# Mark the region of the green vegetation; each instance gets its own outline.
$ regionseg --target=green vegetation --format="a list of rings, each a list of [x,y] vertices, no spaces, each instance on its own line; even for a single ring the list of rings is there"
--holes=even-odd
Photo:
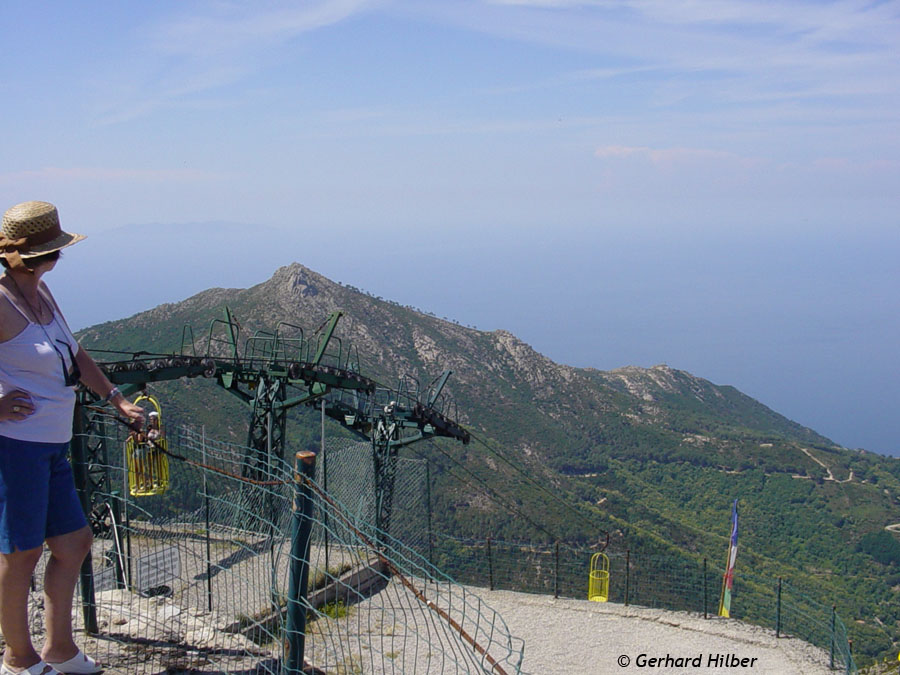
[[[857,546],[857,550],[871,555],[879,564],[886,565],[900,566],[900,542],[885,531],[880,531],[867,534],[861,538]]]
[[[318,611],[332,619],[337,619],[345,617],[349,612],[348,606],[342,601],[338,600],[333,602],[327,603]]]

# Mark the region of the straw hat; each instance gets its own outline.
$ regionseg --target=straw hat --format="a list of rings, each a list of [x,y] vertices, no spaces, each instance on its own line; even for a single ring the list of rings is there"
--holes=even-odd
[[[38,201],[30,201],[15,205],[4,213],[0,230],[0,255],[6,258],[12,268],[24,268],[23,260],[53,252],[71,245],[85,238],[83,235],[64,232],[60,226],[58,213],[56,207],[50,203]]]

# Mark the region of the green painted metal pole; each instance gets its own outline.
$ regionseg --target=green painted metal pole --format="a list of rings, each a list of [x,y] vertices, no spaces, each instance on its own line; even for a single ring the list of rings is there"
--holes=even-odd
[[[452,372],[451,370],[445,370],[440,377],[436,385],[430,394],[425,407],[432,408],[437,401],[437,399],[446,383]]]
[[[558,539],[555,543],[555,566],[554,589],[554,597],[558,599],[559,597],[559,580],[560,566],[559,543]]]
[[[90,496],[87,460],[88,452],[86,447],[87,443],[85,428],[84,410],[80,404],[75,407],[73,423],[73,436],[70,447],[72,456],[73,472],[78,494],[82,508],[86,516],[90,513],[91,494]],[[80,573],[80,583],[82,602],[82,608],[85,630],[88,634],[97,634],[98,630],[92,561],[92,556],[90,550],[81,566]]]
[[[316,452],[302,451],[296,454],[295,464],[293,509],[291,523],[291,551],[287,605],[287,622],[284,648],[285,656],[283,671],[284,675],[299,675],[302,671],[304,657],[309,569],[309,555],[312,526],[312,514],[313,504],[312,491],[305,479],[313,480],[315,475]]]
[[[487,539],[487,553],[489,572],[489,588],[492,592],[494,589],[494,581],[493,566],[492,555],[491,538],[490,535]]]
[[[128,473],[127,449],[123,443],[122,452],[122,472],[123,500],[122,504],[123,516],[124,532],[126,543],[126,561],[125,588],[133,591],[132,558],[132,543],[131,536],[130,517],[128,508],[130,492]]]
[[[428,547],[428,560],[430,564],[434,564],[433,537],[432,514],[431,485],[431,474],[430,463],[426,463],[426,489],[427,511],[427,525]]]
[[[830,668],[834,670],[835,633],[836,605],[832,605],[831,624],[831,629],[830,652]]]
[[[266,396],[267,411],[265,416],[266,430],[266,460],[265,471],[267,476],[272,476],[273,460],[273,443],[275,410],[274,389],[267,387]],[[270,568],[272,572],[272,579],[270,600],[273,612],[277,612],[279,608],[279,600],[277,588],[277,565],[275,557],[275,524],[267,517],[268,522],[267,533],[269,545]],[[275,512],[273,496],[270,492],[266,495],[265,502],[266,513],[271,514]],[[284,448],[279,448],[280,455]]]
[[[329,342],[334,332],[337,323],[343,314],[341,311],[333,311],[326,323],[326,326],[315,354],[310,363],[316,365],[319,363],[325,352]]]
[[[629,602],[630,578],[630,549],[626,549],[626,571],[625,594],[625,606],[628,606]]]
[[[237,363],[239,359],[238,337],[234,329],[237,323],[229,307],[225,306],[225,311],[227,324],[229,331],[229,336],[233,360]]]
[[[781,626],[782,594],[782,577],[779,577],[777,587],[776,614],[776,638],[780,638]]]
[[[328,492],[328,468],[325,437],[325,399],[320,400],[321,414],[320,441],[320,452],[322,456],[322,485],[324,492]],[[326,574],[330,571],[329,549],[328,514],[326,510],[323,520],[324,524],[323,528],[325,555],[325,564]]]
[[[205,521],[205,536],[207,567],[207,601],[208,611],[212,612],[213,606],[213,600],[212,581],[213,573],[211,557],[210,524],[210,503],[208,487],[208,472],[203,471],[203,485]],[[206,466],[206,442],[205,426],[202,427],[202,462]]]
[[[123,529],[121,521],[121,506],[118,496],[118,491],[114,491],[110,494],[112,498],[108,503],[111,519],[111,531],[113,535],[114,553],[116,557],[115,571],[116,589],[122,589],[127,588],[126,570],[125,563],[125,552],[122,543],[122,539]]]
[[[704,619],[708,619],[708,598],[707,575],[707,558],[704,557],[703,562],[703,607]]]

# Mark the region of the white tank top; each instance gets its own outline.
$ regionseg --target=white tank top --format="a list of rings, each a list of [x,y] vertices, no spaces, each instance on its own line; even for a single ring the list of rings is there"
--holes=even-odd
[[[53,318],[49,324],[44,326],[32,322],[10,294],[0,287],[0,291],[28,322],[24,330],[8,341],[0,342],[0,396],[17,389],[30,394],[35,412],[22,421],[0,421],[0,435],[19,440],[52,443],[63,443],[71,440],[75,399],[75,388],[65,386],[63,362],[68,373],[72,366],[67,343],[77,355],[78,344],[52,300],[43,293],[41,294],[53,312]]]

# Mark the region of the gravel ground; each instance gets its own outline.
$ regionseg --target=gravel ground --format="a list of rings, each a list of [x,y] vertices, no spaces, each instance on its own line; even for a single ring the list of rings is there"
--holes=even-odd
[[[504,618],[511,634],[525,640],[523,671],[542,674],[614,674],[641,673],[670,674],[695,673],[706,675],[745,673],[756,675],[833,675],[828,666],[828,654],[800,640],[776,638],[773,631],[732,620],[717,618],[705,619],[701,616],[686,613],[510,592],[471,589]],[[728,666],[725,661],[732,655],[745,665]],[[652,664],[652,657],[663,659]]]

